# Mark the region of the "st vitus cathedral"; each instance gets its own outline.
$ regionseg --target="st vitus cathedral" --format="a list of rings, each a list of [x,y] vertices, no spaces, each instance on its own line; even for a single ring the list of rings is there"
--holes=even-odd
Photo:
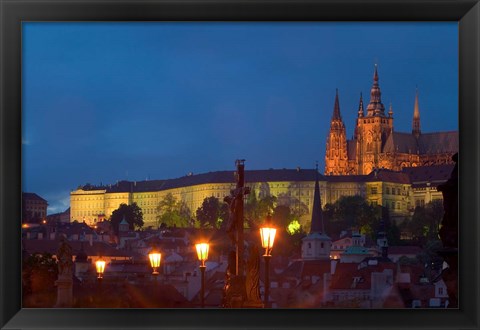
[[[403,167],[409,167],[424,166],[453,163],[451,158],[458,150],[458,131],[426,133],[422,133],[420,127],[420,112],[418,100],[418,91],[415,97],[412,128],[412,133],[394,132],[392,105],[387,114],[381,99],[377,66],[375,66],[372,88],[370,94],[370,100],[365,113],[362,95],[360,99],[353,139],[349,140],[347,138],[345,125],[341,117],[338,90],[336,94],[333,113],[331,121],[329,134],[327,138],[325,160],[325,175],[369,175],[373,170],[382,168],[397,171],[401,171]]]

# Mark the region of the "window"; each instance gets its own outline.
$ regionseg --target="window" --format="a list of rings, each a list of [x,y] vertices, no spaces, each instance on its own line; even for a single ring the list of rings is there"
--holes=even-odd
[[[390,194],[390,188],[388,187],[386,187],[386,194]]]
[[[371,194],[377,194],[378,193],[377,188],[378,187],[372,187],[371,190]]]

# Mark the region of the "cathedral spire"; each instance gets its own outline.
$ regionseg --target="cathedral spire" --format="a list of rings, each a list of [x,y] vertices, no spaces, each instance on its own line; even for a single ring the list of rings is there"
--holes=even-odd
[[[338,120],[342,120],[340,112],[339,100],[338,95],[338,89],[336,89],[336,94],[335,98],[334,109],[332,119],[333,120],[337,119]]]
[[[417,88],[416,93],[414,107],[414,111],[412,127],[412,134],[413,134],[418,138],[421,133],[420,126],[420,116],[418,100],[418,90]]]
[[[319,188],[318,167],[318,162],[316,163],[315,178],[315,186],[313,204],[312,212],[311,225],[310,233],[320,233],[325,234],[324,224],[322,211],[321,204],[320,192]]]
[[[393,115],[393,109],[392,104],[390,101],[389,112],[388,113],[389,117],[392,117]]]
[[[358,113],[358,117],[363,117],[364,115],[364,111],[363,98],[362,93],[360,93],[360,97]]]
[[[373,79],[373,84],[371,89],[370,98],[370,102],[367,107],[367,116],[385,116],[384,111],[384,106],[381,101],[381,93],[379,85],[379,78],[378,74],[377,65],[375,64],[374,74]]]

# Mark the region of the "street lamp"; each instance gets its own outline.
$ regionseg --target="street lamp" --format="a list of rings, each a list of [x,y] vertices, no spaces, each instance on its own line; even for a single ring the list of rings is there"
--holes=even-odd
[[[265,278],[264,307],[266,308],[268,307],[269,293],[269,263],[271,256],[271,250],[272,250],[276,232],[276,229],[271,226],[271,217],[272,216],[268,215],[265,222],[264,226],[260,230],[260,234],[262,246],[265,250],[265,254],[263,255],[265,262]]]
[[[98,260],[95,263],[97,275],[97,279],[99,295],[101,297],[103,293],[101,292],[103,291],[102,286],[103,276],[105,269],[106,261],[100,256]]]
[[[103,274],[104,274],[106,262],[101,257],[95,262],[97,274],[97,278],[99,282],[103,279]]]
[[[161,253],[157,251],[157,249],[153,247],[149,254],[149,256],[150,264],[153,270],[152,275],[156,276],[155,277],[159,275],[158,268],[159,270],[161,259]]]
[[[205,268],[206,270],[205,261],[207,260],[208,256],[209,248],[209,244],[207,243],[199,243],[195,245],[197,253],[198,258],[201,263],[200,267],[201,277],[201,308],[204,308],[204,303],[205,283]]]

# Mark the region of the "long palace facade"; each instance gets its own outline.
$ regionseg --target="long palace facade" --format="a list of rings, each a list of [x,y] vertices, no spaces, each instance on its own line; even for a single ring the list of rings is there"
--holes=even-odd
[[[169,193],[186,204],[194,217],[196,211],[207,197],[213,196],[221,200],[235,187],[233,171],[219,171],[195,175],[190,175],[174,179],[137,181],[121,181],[115,184],[104,186],[96,186],[88,185],[80,187],[70,193],[70,220],[84,221],[90,225],[109,218],[114,210],[123,203],[127,204],[136,203],[143,211],[145,226],[157,226],[157,208],[161,200]],[[393,218],[401,218],[410,215],[415,206],[423,205],[429,201],[442,198],[441,193],[436,191],[436,187],[447,180],[453,168],[453,165],[436,166],[412,168],[399,172],[384,169],[376,170],[367,175],[349,175],[327,176],[319,175],[319,179],[322,207],[327,203],[333,203],[343,196],[361,195],[370,203],[388,207]],[[246,170],[245,175],[246,184],[259,199],[268,195],[277,197],[279,201],[288,205],[293,209],[302,205],[310,211],[301,218],[304,225],[311,217],[315,179],[315,169],[296,169]]]

